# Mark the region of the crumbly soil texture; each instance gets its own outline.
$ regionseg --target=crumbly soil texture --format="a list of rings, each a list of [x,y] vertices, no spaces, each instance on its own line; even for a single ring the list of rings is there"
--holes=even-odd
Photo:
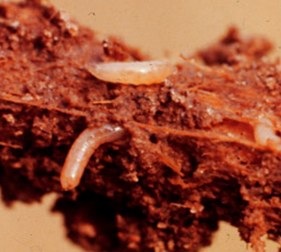
[[[69,238],[87,250],[100,251],[194,252],[211,243],[212,235],[217,229],[219,220],[224,220],[238,227],[242,239],[250,243],[255,252],[264,252],[264,244],[261,237],[267,234],[269,238],[280,242],[281,218],[281,166],[280,149],[256,143],[255,126],[261,116],[273,121],[276,138],[281,136],[281,66],[278,61],[271,62],[265,56],[272,47],[270,42],[260,37],[244,37],[234,28],[229,29],[226,35],[213,45],[200,51],[176,64],[176,71],[159,85],[129,85],[110,83],[95,78],[86,66],[101,62],[148,60],[146,55],[114,38],[109,38],[103,41],[98,40],[95,33],[71,20],[66,13],[60,12],[48,3],[32,0],[18,3],[2,1],[0,7],[0,181],[3,202],[9,205],[18,200],[28,203],[39,201],[43,195],[56,191],[59,197],[52,210],[63,213]],[[123,127],[126,131],[125,137],[117,142],[104,144],[97,149],[88,164],[80,184],[76,189],[64,193],[61,187],[59,177],[67,153],[77,136],[86,128],[99,128],[106,124]]]

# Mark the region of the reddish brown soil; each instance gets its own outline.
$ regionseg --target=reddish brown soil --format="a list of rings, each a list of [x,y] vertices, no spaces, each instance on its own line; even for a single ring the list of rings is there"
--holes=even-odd
[[[196,54],[197,64],[190,58],[177,65],[177,72],[161,84],[148,86],[137,86],[108,83],[98,80],[90,74],[85,66],[93,62],[145,60],[141,53],[112,38],[106,41],[97,41],[94,32],[75,23],[49,5],[42,5],[35,0],[17,4],[2,2],[0,8],[0,179],[3,201],[8,205],[17,200],[29,202],[40,200],[43,194],[56,191],[60,196],[53,210],[63,212],[70,238],[87,249],[97,251],[197,251],[200,247],[210,244],[212,233],[218,228],[218,221],[225,220],[238,227],[242,238],[251,244],[256,252],[263,251],[264,244],[260,239],[265,233],[275,240],[280,240],[281,217],[281,162],[280,153],[272,148],[261,146],[255,142],[253,128],[260,113],[272,119],[279,135],[281,127],[281,68],[278,62],[271,63],[264,56],[271,48],[271,44],[263,38],[243,38],[234,27],[216,44]],[[63,162],[72,143],[81,131],[88,127],[98,127],[105,124],[122,126],[128,131],[123,141],[102,145],[91,158],[79,187],[71,192],[63,192],[59,182],[59,176]]]

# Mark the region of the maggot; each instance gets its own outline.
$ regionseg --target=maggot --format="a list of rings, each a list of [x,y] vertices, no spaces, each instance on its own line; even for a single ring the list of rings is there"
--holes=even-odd
[[[117,83],[137,85],[143,84],[147,85],[156,84],[162,83],[165,79],[173,73],[175,69],[171,63],[167,61],[144,61],[140,62],[119,62],[101,63],[97,63],[90,66],[87,66],[87,70],[94,76],[98,79],[104,81],[112,83]]]
[[[63,190],[69,190],[73,189],[78,186],[83,175],[85,169],[91,157],[97,148],[101,145],[108,142],[112,142],[124,137],[125,131],[122,127],[105,124],[105,125],[99,128],[87,128],[80,134],[72,145],[68,153],[61,172],[60,176],[60,180]]]
[[[276,150],[279,151],[281,150],[281,139],[280,137],[276,135],[275,130],[273,124],[269,119],[265,118],[259,118],[257,123],[255,124],[254,129],[254,133],[255,141],[259,144],[263,146],[266,146]]]

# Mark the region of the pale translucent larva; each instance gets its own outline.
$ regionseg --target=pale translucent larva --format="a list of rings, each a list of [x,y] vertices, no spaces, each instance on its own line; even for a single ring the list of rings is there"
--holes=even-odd
[[[97,148],[101,145],[108,142],[112,142],[117,140],[123,137],[126,131],[121,127],[115,127],[109,125],[105,125],[100,128],[90,128],[86,129],[80,134],[72,145],[68,153],[62,169],[60,177],[61,185],[64,190],[70,190],[74,188],[79,185],[81,179],[85,169],[91,157]]]
[[[95,64],[91,66],[87,66],[87,70],[94,76],[98,79],[104,81],[112,83],[116,83],[138,85],[143,84],[147,85],[156,84],[162,83],[166,78],[172,74],[175,68],[170,62],[166,61],[144,61],[140,62],[119,62],[101,63]]]
[[[278,151],[280,151],[281,149],[281,139],[280,137],[276,135],[275,130],[273,124],[269,119],[265,118],[260,118],[256,124],[255,123],[254,132],[255,141],[260,145],[270,147]]]

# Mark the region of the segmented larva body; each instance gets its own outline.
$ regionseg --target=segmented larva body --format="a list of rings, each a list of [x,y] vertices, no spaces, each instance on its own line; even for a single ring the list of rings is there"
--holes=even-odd
[[[114,127],[109,125],[105,125],[100,128],[90,128],[86,129],[80,134],[72,145],[68,153],[64,164],[61,173],[60,177],[61,185],[64,190],[70,190],[74,188],[79,185],[81,179],[85,169],[91,157],[97,148],[101,145],[108,142],[112,142],[117,140],[123,137],[126,131],[121,127]]]
[[[256,124],[254,128],[254,133],[255,141],[259,144],[263,146],[266,146],[276,150],[279,151],[281,150],[281,139],[280,137],[276,135],[275,130],[273,124],[269,119],[265,118],[260,118]]]
[[[87,67],[88,71],[94,76],[98,79],[104,81],[112,83],[130,84],[135,85],[146,84],[144,85],[158,84],[164,81],[168,76],[172,74],[175,68],[172,64],[166,61],[144,61],[140,62],[120,62],[100,63]]]

